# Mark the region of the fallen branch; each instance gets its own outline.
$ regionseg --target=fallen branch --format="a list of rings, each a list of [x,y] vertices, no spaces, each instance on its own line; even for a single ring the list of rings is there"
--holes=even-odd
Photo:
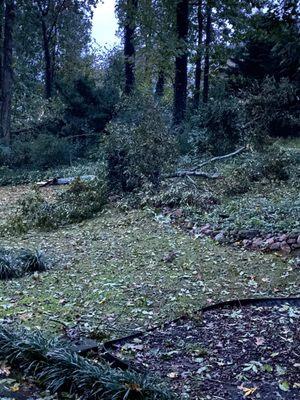
[[[162,176],[167,179],[169,178],[184,177],[196,176],[194,177],[201,177],[207,179],[218,179],[222,177],[218,174],[211,174],[201,171],[185,170],[181,170],[183,171],[178,171],[172,174]]]
[[[227,159],[231,157],[235,156],[239,154],[246,149],[246,147],[242,147],[231,153],[221,156],[217,156],[203,162],[190,170],[184,170],[175,172],[175,173],[163,176],[165,178],[186,177],[190,177],[192,176],[199,177],[207,179],[217,179],[221,178],[221,175],[215,173],[213,174],[207,173],[203,171],[199,171],[199,169],[206,165],[216,161]]]
[[[246,148],[247,147],[242,147],[233,152],[225,155],[219,156],[217,156],[205,161],[197,166],[197,167],[192,168],[192,171],[194,171],[201,168],[206,165],[216,161],[227,159],[235,156],[239,154],[245,150]]]
[[[46,181],[41,181],[36,183],[37,186],[39,187],[43,187],[55,185],[66,185],[70,184],[75,181],[78,177],[68,177],[66,178],[53,178]],[[92,181],[96,179],[96,176],[94,175],[84,175],[86,176],[81,176],[79,177],[81,181],[86,181],[84,182]]]

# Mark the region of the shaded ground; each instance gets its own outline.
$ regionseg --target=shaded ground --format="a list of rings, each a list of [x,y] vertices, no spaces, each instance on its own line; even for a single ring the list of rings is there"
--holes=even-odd
[[[168,380],[175,392],[180,394],[180,398],[191,399],[222,399],[241,400],[248,396],[254,399],[266,399],[270,400],[285,399],[290,400],[299,399],[300,393],[300,323],[300,307],[285,305],[278,306],[251,306],[221,310],[207,311],[203,315],[197,314],[193,317],[154,331],[143,338],[134,340],[118,347],[115,354],[119,357],[132,362],[135,367],[156,373]]]
[[[51,232],[42,232],[34,231],[19,237],[2,238],[0,246],[34,248],[42,249],[53,261],[54,269],[37,277],[31,276],[7,282],[0,282],[0,319],[10,322],[17,321],[30,326],[52,331],[60,328],[59,320],[71,325],[78,323],[88,332],[92,331],[96,337],[112,333],[116,336],[166,320],[190,311],[210,302],[241,297],[275,295],[279,296],[295,294],[299,287],[299,272],[283,260],[275,255],[265,255],[217,245],[208,239],[195,239],[166,223],[156,221],[151,211],[130,211],[125,214],[113,208],[104,212],[95,219]],[[6,188],[8,192],[20,189]],[[168,255],[174,253],[170,260]],[[2,187],[2,195],[6,191]]]

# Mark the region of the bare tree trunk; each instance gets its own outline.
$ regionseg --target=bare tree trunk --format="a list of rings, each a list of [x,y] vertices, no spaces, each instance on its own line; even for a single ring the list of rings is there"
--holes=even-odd
[[[15,17],[15,7],[14,0],[7,0],[5,10],[4,34],[3,55],[2,87],[1,123],[2,134],[6,143],[6,144],[10,144],[11,114],[12,91],[13,83],[13,29]]]
[[[178,47],[178,53],[176,57],[175,64],[175,73],[174,96],[173,121],[175,125],[180,125],[183,121],[185,116],[187,103],[187,70],[188,56],[187,41],[189,22],[188,18],[189,16],[189,0],[182,0],[178,2],[176,9],[176,27],[179,46]]]
[[[2,85],[3,67],[3,49],[4,23],[4,0],[0,0],[0,98],[2,98]],[[1,109],[1,105],[0,107]]]
[[[125,89],[124,87],[125,94],[130,95],[134,89],[135,85],[135,48],[134,44],[135,30],[135,18],[138,5],[138,0],[127,0],[127,11],[126,22],[124,30],[124,47],[125,69]]]
[[[207,0],[206,17],[206,28],[205,51],[204,72],[203,93],[203,102],[206,103],[208,102],[209,92],[209,81],[210,59],[210,55],[211,33],[211,7],[209,1],[210,0]]]
[[[49,38],[48,37],[46,24],[44,20],[42,20],[42,25],[43,43],[44,61],[44,65],[45,71],[44,69],[45,81],[45,98],[47,99],[51,98],[52,94],[53,80],[52,66],[50,48]]]
[[[202,58],[202,51],[203,29],[203,23],[202,4],[202,0],[198,0],[197,16],[198,36],[197,50],[195,68],[195,78],[194,97],[193,101],[194,109],[198,109],[199,108],[200,96],[201,76]]]
[[[160,70],[158,74],[158,77],[155,90],[155,95],[160,98],[164,96],[165,77],[165,74],[163,70]]]

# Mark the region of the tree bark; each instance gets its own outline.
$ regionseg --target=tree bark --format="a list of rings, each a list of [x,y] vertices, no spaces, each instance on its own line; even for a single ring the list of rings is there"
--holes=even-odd
[[[133,91],[135,86],[135,47],[134,43],[135,33],[135,21],[136,13],[138,5],[138,0],[127,0],[127,10],[126,21],[124,29],[124,47],[125,69],[125,86],[124,91],[126,95],[130,95]]]
[[[2,104],[2,86],[3,68],[3,49],[4,23],[4,0],[0,0],[0,100]],[[0,104],[0,108],[1,110],[1,106]]]
[[[13,29],[15,17],[15,5],[14,0],[7,0],[5,8],[4,34],[3,53],[2,87],[1,121],[1,125],[2,135],[4,138],[6,144],[9,145],[11,137],[10,133],[11,127],[11,104],[12,100],[13,78]]]
[[[165,78],[165,74],[163,70],[160,70],[158,74],[158,77],[155,90],[155,93],[158,98],[162,98],[164,95]]]
[[[202,4],[202,0],[198,0],[197,17],[197,34],[198,32],[197,39],[198,43],[197,44],[197,50],[195,66],[195,78],[194,97],[193,102],[194,108],[195,110],[199,108],[200,98],[201,75],[202,71],[201,72],[202,62],[202,51],[203,29],[203,23]]]
[[[178,42],[178,50],[175,62],[175,75],[174,94],[174,98],[173,117],[174,125],[180,125],[183,121],[185,116],[187,103],[187,71],[188,55],[187,40],[189,24],[189,0],[182,0],[178,2],[176,9],[176,26]]]
[[[206,103],[208,102],[209,92],[209,80],[210,60],[210,56],[211,34],[212,23],[211,18],[211,8],[209,0],[207,0],[206,15],[206,27],[205,52],[204,71],[203,92],[203,102]]]
[[[44,63],[45,63],[44,67],[45,69],[44,73],[45,75],[44,80],[45,78],[45,98],[47,99],[51,98],[52,94],[53,82],[53,68],[51,60],[51,56],[49,39],[48,37],[46,24],[44,20],[42,20],[42,25],[43,43]]]

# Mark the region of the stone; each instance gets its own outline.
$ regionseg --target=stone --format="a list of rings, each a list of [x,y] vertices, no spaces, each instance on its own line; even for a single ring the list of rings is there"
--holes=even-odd
[[[300,234],[297,239],[297,244],[300,244]]]
[[[271,237],[269,238],[265,241],[265,245],[269,247],[271,245],[276,241],[273,239],[275,238]]]
[[[249,229],[245,230],[240,230],[238,233],[238,237],[240,240],[247,239],[252,239],[258,236],[259,236],[260,232],[259,230],[253,229]]]
[[[281,245],[281,251],[288,254],[289,253],[291,252],[291,247],[286,243],[282,244]]]
[[[269,249],[272,251],[276,251],[281,249],[281,243],[279,242],[275,242],[269,246]]]
[[[278,240],[281,242],[283,242],[287,240],[288,236],[286,234],[282,234],[284,235],[279,236]]]
[[[221,231],[221,232],[217,234],[214,238],[216,241],[220,242],[224,242],[225,236],[223,231]]]
[[[296,239],[292,238],[291,238],[287,240],[287,243],[290,244],[295,244],[296,243]]]

